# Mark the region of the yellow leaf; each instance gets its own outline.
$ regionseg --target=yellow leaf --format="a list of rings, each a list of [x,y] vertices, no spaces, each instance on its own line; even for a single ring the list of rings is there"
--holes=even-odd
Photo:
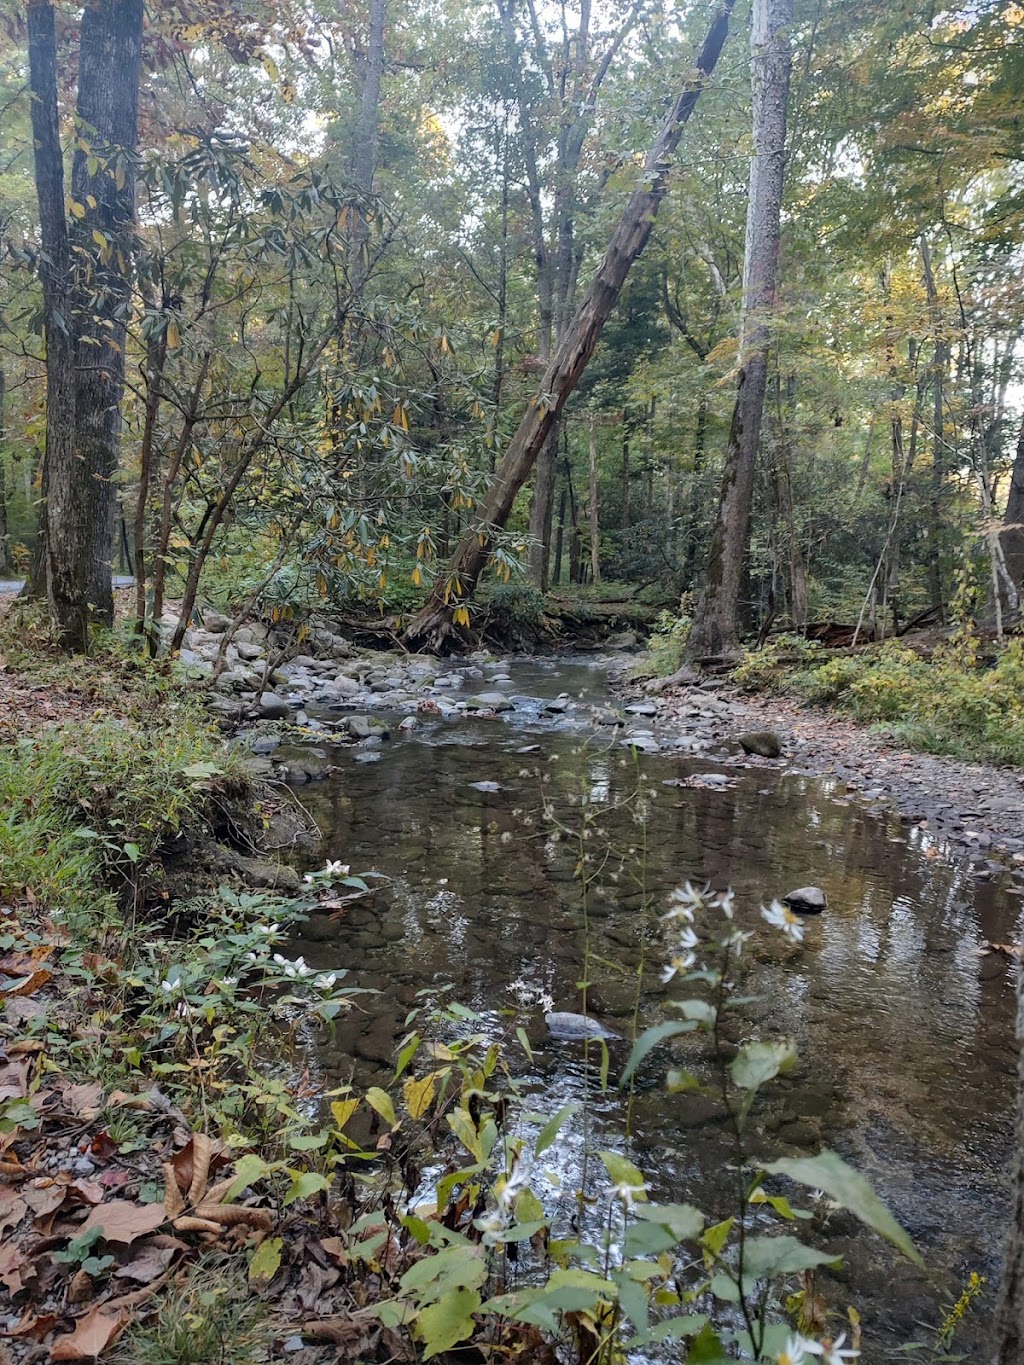
[[[396,1119],[393,1103],[389,1095],[379,1087],[370,1087],[366,1093],[367,1103],[389,1124],[394,1126]]]
[[[359,1106],[359,1099],[351,1098],[341,1101],[336,1101],[331,1104],[331,1113],[339,1130],[343,1129],[348,1121]]]
[[[470,624],[470,618],[468,610],[465,606],[461,606],[456,609],[453,619],[455,626],[463,626],[468,628]]]
[[[73,216],[78,219],[84,218],[86,214],[86,209],[84,205],[76,201],[72,200],[70,204],[70,210]]]
[[[166,335],[167,343],[169,349],[174,349],[178,347],[181,341],[179,326],[175,318],[168,319]]]
[[[260,1281],[269,1282],[277,1272],[280,1267],[282,1256],[283,1239],[278,1237],[268,1239],[261,1243],[250,1261],[248,1276],[250,1283]]]
[[[420,566],[417,563],[410,577],[413,585],[417,587],[421,587],[423,582]]]
[[[413,1119],[420,1119],[430,1108],[433,1102],[436,1091],[436,1074],[431,1074],[419,1080],[412,1078],[406,1081],[403,1090],[403,1096],[410,1115]]]
[[[93,240],[101,250],[106,250],[109,246],[107,239],[103,233],[97,229],[93,229],[92,234]]]

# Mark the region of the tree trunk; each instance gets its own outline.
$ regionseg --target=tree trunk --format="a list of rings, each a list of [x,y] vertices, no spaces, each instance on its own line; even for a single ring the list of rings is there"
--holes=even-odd
[[[11,571],[11,564],[9,552],[5,450],[5,424],[4,419],[5,373],[0,365],[0,576],[8,575]]]
[[[551,427],[537,458],[529,525],[530,541],[528,556],[529,578],[541,592],[546,591],[548,584],[548,567],[550,555],[550,534],[556,477],[558,442],[558,427],[556,422]]]
[[[1007,572],[1018,590],[1024,596],[1024,418],[1022,421],[1018,434],[1004,519],[1004,529],[1001,535]]]
[[[1004,1262],[1002,1282],[996,1320],[996,1347],[992,1365],[1020,1365],[1024,1358],[1024,968],[1017,966],[1017,1038],[1019,1046],[1016,1145],[1013,1181],[1013,1210]]]
[[[46,343],[46,433],[42,480],[43,507],[37,564],[44,577],[47,599],[61,647],[73,651],[84,651],[88,642],[89,518],[89,490],[81,462],[75,458],[75,362],[70,301],[70,255],[65,207],[64,174],[58,123],[56,42],[53,4],[48,0],[32,0],[28,9],[29,57],[35,182],[39,209],[42,252],[40,258]]]
[[[710,27],[696,64],[696,75],[686,82],[649,156],[640,180],[632,193],[614,231],[602,261],[556,353],[544,373],[540,391],[529,406],[497,470],[493,486],[484,501],[477,524],[469,528],[448,567],[436,581],[430,599],[409,625],[405,640],[422,646],[441,647],[451,635],[456,611],[463,623],[469,618],[465,603],[472,594],[488,557],[494,533],[505,524],[517,495],[528,477],[558,417],[584,371],[632,265],[646,246],[659,205],[665,193],[670,160],[709,76],[713,71],[726,37],[733,0],[725,0]]]
[[[559,502],[559,515],[555,541],[555,552],[552,583],[556,588],[560,585],[562,564],[568,487],[567,481],[563,481]]]
[[[727,451],[717,518],[709,555],[706,578],[687,645],[687,658],[732,656],[739,652],[739,607],[743,566],[747,549],[756,462],[767,381],[771,317],[776,299],[789,85],[792,60],[789,33],[793,12],[793,0],[755,0],[752,31],[753,153],[751,164],[744,266],[744,323],[740,343],[740,374]]]
[[[110,626],[113,620],[112,571],[116,513],[115,481],[119,459],[127,327],[131,304],[131,267],[134,246],[135,166],[144,0],[90,0],[82,15],[77,112],[79,131],[72,168],[72,200],[85,211],[72,211],[69,235],[75,270],[76,395],[75,400],[75,454],[88,471],[90,534],[88,574],[88,603],[93,617]]]
[[[596,444],[595,415],[592,411],[590,415],[588,454],[588,510],[590,529],[591,579],[594,584],[600,583],[600,553],[597,470],[597,453]]]

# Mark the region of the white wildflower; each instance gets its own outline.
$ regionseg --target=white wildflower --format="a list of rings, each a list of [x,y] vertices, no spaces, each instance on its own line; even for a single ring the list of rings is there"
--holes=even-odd
[[[648,1186],[645,1182],[635,1185],[622,1181],[613,1186],[613,1195],[620,1200],[625,1210],[631,1210],[636,1202],[646,1193]]]
[[[823,1348],[816,1342],[797,1333],[790,1335],[784,1348],[777,1357],[777,1365],[803,1365],[810,1356],[821,1356]]]
[[[688,880],[683,886],[676,889],[670,896],[670,908],[663,919],[669,921],[680,918],[692,924],[696,913],[704,908],[704,898],[703,893],[696,890]]]
[[[731,921],[733,919],[735,895],[731,887],[726,892],[722,893],[718,899],[717,903],[718,907],[726,918]]]
[[[273,923],[269,924],[258,924],[253,926],[254,932],[270,936],[278,933],[281,927],[279,923]]]
[[[350,871],[350,865],[344,864],[339,860],[337,861],[327,860],[324,872],[326,876],[347,876]]]
[[[322,974],[316,977],[312,983],[315,989],[322,991],[326,991],[333,988],[338,978],[336,973],[331,972]]]
[[[860,1356],[860,1351],[850,1348],[843,1349],[843,1343],[847,1337],[844,1332],[834,1343],[823,1343],[821,1349],[824,1365],[843,1365],[844,1361],[856,1359]]]
[[[737,957],[741,954],[743,947],[753,936],[752,932],[737,929],[733,929],[719,940],[722,946],[732,949]]]
[[[482,1233],[481,1242],[486,1247],[493,1247],[502,1240],[502,1235],[508,1227],[509,1221],[506,1215],[500,1209],[496,1209],[487,1215],[474,1220],[474,1226]]]
[[[232,988],[239,982],[237,977],[224,976],[215,983],[221,990],[227,990]]]
[[[284,975],[290,979],[303,978],[312,974],[312,969],[308,967],[304,960],[301,956],[292,961],[279,954],[273,954],[273,961],[281,968]]]
[[[774,900],[769,908],[762,907],[761,914],[763,919],[770,925],[781,930],[786,937],[793,943],[800,943],[804,936],[805,928],[802,920],[787,907],[778,900]]]
[[[166,994],[172,994],[178,991],[182,985],[180,977],[176,975],[172,978],[170,977],[161,981],[160,986],[161,990]]]

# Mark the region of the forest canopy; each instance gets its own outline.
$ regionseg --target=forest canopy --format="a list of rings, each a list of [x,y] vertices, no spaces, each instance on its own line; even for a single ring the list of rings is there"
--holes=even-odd
[[[696,619],[697,654],[730,653],[742,633],[836,619],[888,634],[915,620],[943,621],[965,593],[1001,632],[1017,613],[1024,570],[1024,428],[1021,424],[1023,8],[1002,2],[956,10],[857,3],[694,4],[681,11],[653,0],[559,3],[204,4],[95,0],[84,7],[37,0],[5,9],[0,43],[0,576],[23,578],[47,603],[66,647],[85,648],[92,625],[112,619],[111,570],[134,576],[136,630],[156,649],[160,617],[180,604],[176,648],[198,601],[249,606],[300,622],[322,605],[398,613],[415,643],[456,645],[471,632],[479,596],[612,581],[660,587]]]

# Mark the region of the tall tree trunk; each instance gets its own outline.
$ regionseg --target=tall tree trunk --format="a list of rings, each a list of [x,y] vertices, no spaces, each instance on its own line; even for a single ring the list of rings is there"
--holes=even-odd
[[[941,567],[942,519],[942,494],[945,472],[944,427],[944,385],[950,358],[949,343],[945,335],[930,249],[927,240],[922,236],[920,243],[923,273],[934,339],[934,351],[932,365],[933,403],[932,438],[932,455],[929,483],[928,549],[930,601],[940,620],[944,620],[944,598]]]
[[[686,83],[648,157],[640,181],[631,194],[594,277],[556,353],[545,372],[540,391],[529,406],[495,474],[495,481],[481,508],[477,524],[469,528],[448,567],[436,581],[430,599],[409,625],[405,638],[412,643],[440,647],[451,635],[456,611],[463,622],[469,616],[464,602],[471,596],[488,557],[494,532],[505,524],[516,497],[528,477],[558,417],[583,374],[632,265],[645,247],[666,188],[670,161],[686,124],[717,62],[726,37],[733,0],[724,0],[710,27],[696,64],[696,74]]]
[[[568,488],[568,480],[563,478],[559,502],[559,514],[555,542],[554,564],[552,581],[555,587],[560,586],[563,551]]]
[[[621,528],[623,532],[629,531],[631,524],[631,454],[629,429],[626,422],[626,411],[623,411],[622,462],[622,505]]]
[[[1001,534],[1004,556],[1007,572],[1020,593],[1024,594],[1024,418],[1022,420],[1018,434],[1004,519],[1004,529]]]
[[[58,125],[57,72],[54,9],[50,0],[32,0],[28,9],[29,58],[35,181],[38,201],[42,250],[40,259],[46,342],[46,433],[42,480],[43,509],[41,513],[39,566],[44,576],[47,600],[60,643],[66,650],[85,651],[88,638],[89,527],[89,489],[82,464],[75,456],[75,358],[72,326],[69,241],[65,211],[64,173]]]
[[[8,528],[5,447],[5,417],[4,413],[5,391],[5,372],[0,365],[0,576],[8,575],[11,571]]]
[[[741,368],[727,451],[717,519],[713,535],[705,581],[686,649],[689,659],[735,655],[739,650],[739,607],[743,566],[747,549],[756,462],[767,381],[769,340],[777,283],[788,99],[792,59],[789,34],[794,0],[755,0],[752,31],[753,153],[751,164],[744,264],[744,323],[740,343]]]
[[[111,581],[117,504],[115,482],[119,460],[127,328],[131,304],[131,270],[134,251],[135,167],[144,0],[90,0],[82,14],[77,112],[79,130],[72,167],[72,199],[83,211],[73,210],[68,238],[75,267],[76,378],[75,395],[75,454],[88,471],[90,534],[88,554],[88,601],[94,618],[110,626],[114,617]]]
[[[588,461],[588,512],[590,529],[591,581],[597,585],[601,578],[597,469],[596,426],[596,416],[592,411],[589,424]]]

